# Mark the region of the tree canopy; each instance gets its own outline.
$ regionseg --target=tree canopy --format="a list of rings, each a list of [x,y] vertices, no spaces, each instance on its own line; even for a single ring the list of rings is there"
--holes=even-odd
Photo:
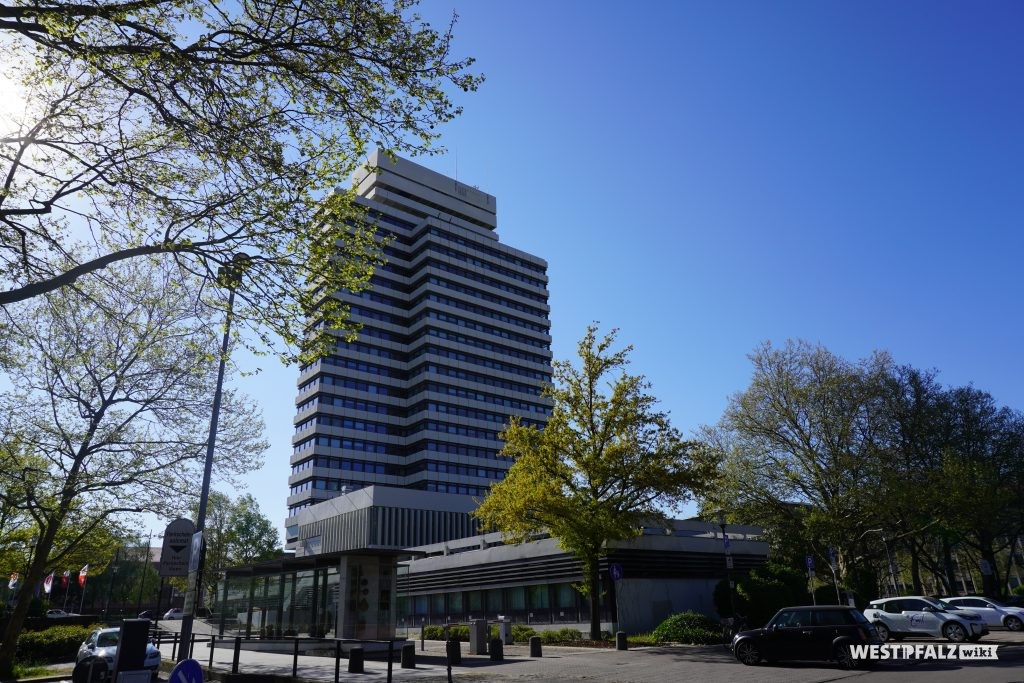
[[[225,4],[216,0],[117,0],[0,2],[0,62],[26,93],[24,111],[0,127],[0,306],[39,295],[122,260],[155,254],[175,263],[180,281],[191,280],[198,295],[236,252],[252,257],[237,302],[237,317],[269,345],[277,333],[289,347],[320,354],[330,343],[326,329],[352,330],[345,305],[325,293],[364,288],[381,255],[372,229],[364,227],[347,191],[328,192],[347,179],[371,145],[411,154],[436,152],[437,127],[460,113],[450,93],[474,90],[482,78],[467,71],[473,60],[452,58],[452,25],[439,32],[414,14],[411,0],[245,0]],[[312,331],[304,327],[313,311],[328,324]]]
[[[516,458],[506,478],[492,488],[475,513],[485,527],[500,530],[509,540],[524,541],[543,532],[557,538],[561,547],[577,556],[583,565],[583,591],[590,597],[591,637],[600,638],[598,562],[608,542],[636,537],[645,523],[669,523],[664,510],[676,508],[703,486],[715,470],[701,457],[699,445],[683,439],[664,412],[656,410],[657,399],[648,392],[650,384],[644,376],[625,373],[631,346],[615,351],[616,330],[599,339],[596,326],[590,326],[578,346],[579,366],[564,360],[554,362],[553,383],[544,393],[553,403],[551,415],[544,429],[523,425],[514,416],[502,434],[505,443],[502,454]]]
[[[0,466],[6,485],[0,497],[27,519],[38,535],[38,546],[26,582],[32,584],[106,524],[127,513],[150,511],[164,514],[182,507],[183,493],[190,493],[201,476],[208,437],[209,410],[217,366],[215,331],[197,322],[187,293],[174,284],[173,274],[144,258],[112,266],[121,284],[136,294],[130,299],[90,277],[74,288],[61,288],[24,304],[7,307],[8,347],[19,362],[6,367],[13,389],[0,396],[0,428],[5,446],[0,452]],[[261,417],[245,399],[230,391],[225,394],[218,438],[216,476],[226,479],[259,465],[264,449]],[[28,603],[19,599],[0,648],[0,675],[9,669],[16,635]]]
[[[795,340],[778,348],[766,343],[752,353],[753,374],[749,387],[733,396],[719,424],[702,432],[706,442],[721,461],[721,474],[703,502],[705,509],[725,508],[734,520],[766,526],[776,562],[784,558],[799,568],[806,553],[817,557],[819,567],[829,567],[829,548],[836,550],[838,579],[868,598],[901,574],[902,566],[889,571],[890,556],[905,559],[915,593],[924,593],[924,579],[930,572],[934,589],[948,595],[960,592],[958,574],[967,581],[980,572],[984,593],[997,595],[1014,559],[1013,550],[1024,532],[1024,415],[997,404],[991,395],[972,387],[943,387],[936,378],[937,373],[897,364],[886,354],[877,352],[862,361],[849,362],[821,346]],[[958,551],[963,561],[955,569]]]

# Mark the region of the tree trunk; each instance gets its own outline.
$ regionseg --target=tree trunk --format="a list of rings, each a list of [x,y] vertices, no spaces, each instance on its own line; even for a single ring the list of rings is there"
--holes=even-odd
[[[910,542],[909,547],[911,558],[911,570],[914,595],[924,595],[923,585],[920,568],[920,562],[916,543]]]
[[[34,587],[41,580],[53,543],[54,533],[45,532],[40,535],[32,562],[27,571],[23,585],[19,591],[17,600],[4,630],[0,647],[0,679],[13,678],[13,666],[17,643],[17,637],[21,632],[33,598]]]
[[[955,571],[952,558],[952,548],[948,539],[943,539],[942,544],[942,559],[946,577],[946,581],[951,595],[955,595],[959,594],[959,584],[957,583]]]
[[[601,588],[599,578],[598,552],[591,552],[581,559],[583,574],[583,587],[588,597],[590,616],[590,640],[597,640],[601,639],[600,600]]]

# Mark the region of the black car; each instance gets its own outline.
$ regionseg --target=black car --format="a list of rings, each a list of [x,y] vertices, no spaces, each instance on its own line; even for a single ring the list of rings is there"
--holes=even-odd
[[[733,637],[732,650],[737,659],[745,665],[755,665],[763,659],[769,662],[781,660],[834,660],[844,668],[855,668],[858,663],[852,655],[849,645],[882,645],[877,633],[864,615],[854,607],[830,605],[786,607],[780,610],[764,628],[739,632]]]

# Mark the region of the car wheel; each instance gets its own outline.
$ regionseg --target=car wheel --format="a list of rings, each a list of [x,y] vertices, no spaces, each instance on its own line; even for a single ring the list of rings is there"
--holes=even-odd
[[[880,640],[884,642],[889,640],[890,636],[890,632],[889,628],[885,625],[881,623],[875,623],[874,625],[877,632]]]
[[[942,630],[943,636],[949,641],[958,643],[963,642],[967,639],[967,633],[965,628],[960,623],[952,622],[945,625]]]
[[[1007,629],[1011,631],[1020,631],[1024,626],[1024,622],[1019,617],[1013,616],[1009,616],[1005,619],[1004,624]]]
[[[738,661],[748,666],[755,665],[760,661],[761,657],[760,653],[756,645],[752,642],[748,640],[743,640],[736,646],[735,655]]]
[[[857,668],[858,664],[858,660],[853,657],[851,649],[848,645],[844,644],[836,646],[833,657],[841,668],[849,670]]]

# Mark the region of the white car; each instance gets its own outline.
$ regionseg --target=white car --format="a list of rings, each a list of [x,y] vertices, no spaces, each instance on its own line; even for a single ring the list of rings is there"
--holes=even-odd
[[[52,619],[59,619],[74,616],[78,616],[67,612],[61,609],[51,609],[46,612],[46,617]]]
[[[76,657],[76,663],[89,661],[94,658],[104,660],[110,672],[113,668],[113,663],[116,656],[120,633],[120,628],[106,628],[94,630],[80,647]],[[160,651],[151,642],[147,644],[144,662],[144,668],[150,670],[155,678],[159,668],[161,657]]]
[[[1009,606],[998,601],[980,596],[967,596],[946,598],[942,600],[959,608],[964,608],[982,616],[988,626],[993,627],[1004,627],[1011,631],[1021,631],[1024,626],[1024,608]]]
[[[988,626],[980,615],[931,598],[920,596],[906,596],[872,601],[863,612],[875,627],[883,641],[891,637],[896,640],[909,636],[927,636],[945,638],[953,642],[976,641],[989,632]]]
[[[183,612],[182,608],[172,608],[163,615],[163,619],[168,620],[179,620],[183,618]]]

